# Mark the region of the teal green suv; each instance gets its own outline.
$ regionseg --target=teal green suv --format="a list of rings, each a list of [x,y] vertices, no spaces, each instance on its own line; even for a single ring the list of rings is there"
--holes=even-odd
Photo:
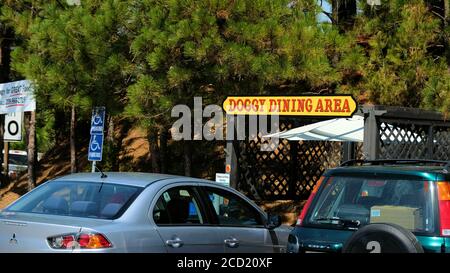
[[[432,252],[437,253],[450,252],[450,162],[429,160],[377,160],[369,161],[353,160],[343,163],[340,167],[327,171],[319,180],[302,210],[294,229],[289,235],[287,252],[294,253],[321,252],[365,253],[413,253]]]

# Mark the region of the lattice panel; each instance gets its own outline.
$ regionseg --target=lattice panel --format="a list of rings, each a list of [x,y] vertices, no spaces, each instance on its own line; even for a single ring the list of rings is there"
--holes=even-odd
[[[302,141],[298,143],[299,147],[297,154],[297,169],[298,171],[296,175],[295,188],[294,196],[299,197],[308,196],[310,192],[321,176],[326,169],[339,166],[341,159],[341,150],[342,146],[340,142],[312,141]]]
[[[238,189],[254,199],[266,200],[283,199],[301,200],[307,198],[316,183],[325,170],[336,167],[341,163],[343,152],[343,143],[339,142],[315,141],[306,141],[290,142],[282,138],[273,152],[260,152],[261,142],[261,135],[256,138],[244,141],[239,141],[238,158],[239,170]],[[450,160],[450,127],[443,124],[438,125],[430,122],[415,123],[409,120],[399,119],[388,119],[378,118],[380,149],[377,158],[384,159],[427,159]],[[318,121],[316,120],[293,120],[285,119],[280,121],[280,131],[286,130]],[[364,159],[363,143],[355,143],[355,159]],[[432,145],[428,135],[432,131],[433,138]]]
[[[284,139],[280,139],[277,146],[269,152],[261,151],[261,133],[256,138],[245,141],[240,141],[239,146],[239,181],[238,188],[247,195],[255,199],[265,199],[264,195],[271,194],[287,196],[289,188],[290,178],[285,167],[290,165],[293,157],[290,155],[291,143]],[[280,131],[288,130],[293,128],[292,123],[280,123]]]
[[[429,126],[410,123],[390,122],[385,122],[381,121],[379,125],[380,131],[380,158],[389,159],[420,159],[427,158],[427,134]]]
[[[326,169],[338,166],[340,162],[342,145],[338,142],[306,141],[294,142],[281,139],[274,151],[266,152],[260,150],[261,144],[261,134],[257,138],[239,142],[239,175],[238,188],[243,192],[252,198],[265,200],[278,199],[290,199],[299,200],[307,197],[315,184]],[[280,123],[280,130],[282,131],[290,129],[294,127],[292,122],[285,121]]]
[[[360,160],[361,160],[365,159],[364,154],[363,147],[363,143],[361,142],[357,142],[359,143],[355,143],[355,159]]]
[[[450,162],[450,127],[436,127],[433,133],[433,159],[442,160],[449,160]]]

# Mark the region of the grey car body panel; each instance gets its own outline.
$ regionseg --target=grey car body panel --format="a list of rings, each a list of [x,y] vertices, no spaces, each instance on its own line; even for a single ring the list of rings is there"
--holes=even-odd
[[[108,178],[101,178],[99,173],[79,173],[69,175],[52,180],[46,183],[56,183],[60,181],[98,182],[128,185],[143,187],[143,191],[139,195],[123,214],[115,220],[110,220],[27,213],[4,212],[0,213],[0,252],[170,252],[179,252],[183,253],[192,252],[202,253],[219,252],[283,252],[287,244],[287,238],[292,228],[285,226],[281,226],[275,229],[243,227],[225,227],[209,225],[193,226],[157,226],[154,222],[152,216],[153,207],[160,195],[169,188],[179,186],[206,186],[220,188],[231,192],[243,199],[259,212],[263,218],[267,220],[267,214],[253,202],[241,193],[233,189],[219,185],[214,182],[200,179],[160,174],[134,173],[106,173]],[[47,242],[48,237],[81,232],[96,232],[104,234],[112,244],[111,248],[89,250],[85,249],[62,250],[52,249]],[[229,248],[225,246],[224,240],[232,235],[241,242],[237,248]],[[165,241],[173,239],[177,237],[183,241],[182,247],[174,248],[167,245]]]

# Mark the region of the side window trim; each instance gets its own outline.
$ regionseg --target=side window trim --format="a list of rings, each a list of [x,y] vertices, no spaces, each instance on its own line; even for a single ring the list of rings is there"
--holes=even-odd
[[[181,184],[175,183],[177,184],[167,186],[160,189],[152,200],[148,215],[152,223],[159,227],[173,227],[180,226],[178,227],[187,226],[207,226],[211,225],[209,219],[205,210],[205,206],[203,201],[201,197],[198,192],[198,186],[190,184]],[[193,198],[198,202],[198,208],[204,223],[195,224],[197,223],[186,223],[182,224],[178,223],[174,224],[159,224],[155,222],[153,213],[156,206],[159,200],[163,195],[165,193],[170,190],[174,189],[177,188],[187,188],[189,193],[191,193]]]
[[[207,213],[208,219],[210,220],[210,224],[216,226],[220,226],[219,221],[214,208],[212,205],[212,203],[209,199],[209,197],[205,189],[209,187],[205,186],[197,186],[198,193],[200,196],[204,205],[204,207]]]
[[[203,185],[200,185],[199,188],[202,192],[202,196],[207,204],[206,206],[214,220],[214,224],[217,226],[224,227],[230,227],[251,228],[266,228],[264,224],[265,219],[261,213],[244,199],[234,193],[230,191],[225,190],[219,187],[215,187]],[[218,217],[215,212],[215,208],[212,206],[212,202],[209,199],[208,192],[207,194],[208,189],[215,191],[224,192],[246,203],[246,206],[252,210],[259,219],[257,220],[259,220],[261,224],[255,225],[228,225],[220,224]]]

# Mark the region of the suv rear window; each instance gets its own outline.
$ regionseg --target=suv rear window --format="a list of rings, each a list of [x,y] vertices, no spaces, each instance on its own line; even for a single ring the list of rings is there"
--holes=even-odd
[[[68,216],[107,219],[114,219],[119,217],[128,207],[142,190],[142,188],[133,186],[105,183],[66,181],[56,181],[54,182],[49,182],[39,187],[22,198],[7,208],[6,211],[17,212],[35,213],[57,215]]]
[[[316,204],[307,222],[315,224],[334,226],[342,228],[344,222],[356,222],[361,225],[365,225],[371,223],[393,223],[415,232],[434,232],[434,209],[432,199],[432,192],[430,183],[425,181],[369,179],[354,177],[330,177],[326,182]]]

